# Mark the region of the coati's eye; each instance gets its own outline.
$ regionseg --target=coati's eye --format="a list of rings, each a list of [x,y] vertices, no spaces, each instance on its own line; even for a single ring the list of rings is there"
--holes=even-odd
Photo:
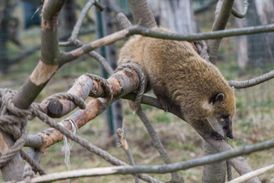
[[[214,103],[218,102],[222,102],[223,101],[225,96],[224,97],[224,93],[219,93],[215,94],[211,99],[210,102],[214,104]]]
[[[220,122],[224,125],[228,123],[229,121],[229,115],[223,114],[224,115],[220,115]]]

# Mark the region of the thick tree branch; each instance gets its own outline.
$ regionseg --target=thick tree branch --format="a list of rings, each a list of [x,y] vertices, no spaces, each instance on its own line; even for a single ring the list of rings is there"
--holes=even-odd
[[[50,0],[45,0],[42,11],[42,22],[41,27],[42,31],[41,38],[41,58],[39,62],[33,71],[28,80],[23,86],[15,97],[14,99],[14,103],[17,107],[25,109],[29,107],[29,106],[44,87],[51,77],[52,77],[59,67],[59,65],[56,61],[59,55],[58,41],[57,36],[57,20],[58,14],[65,0],[56,1]]]
[[[57,31],[57,20],[58,14],[64,2],[63,0],[56,1],[50,0],[45,0],[43,5],[42,16],[42,22],[41,29],[42,27],[41,54],[41,59],[27,81],[15,96],[13,102],[15,106],[21,109],[27,109],[31,104],[46,84],[50,78],[51,78],[58,68],[58,66],[55,62],[59,52],[58,48]],[[18,180],[22,179],[23,165],[19,154],[4,167],[1,170],[5,180]],[[4,135],[4,140],[7,145],[10,146],[14,143],[9,136]]]
[[[74,102],[63,98],[47,97],[49,98],[44,99],[40,105],[44,112],[50,116],[53,117],[60,117],[65,115],[69,112],[73,110],[76,106]],[[85,75],[82,75],[77,79],[73,85],[66,93],[69,94],[82,98],[84,101],[88,96],[91,88],[95,86],[95,87],[98,86],[98,83],[93,83],[93,79],[92,81],[89,76]]]

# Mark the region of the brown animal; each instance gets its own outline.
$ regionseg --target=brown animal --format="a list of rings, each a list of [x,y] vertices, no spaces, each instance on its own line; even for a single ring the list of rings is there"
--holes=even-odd
[[[195,128],[199,132],[213,137],[218,141],[224,137],[215,131],[213,126],[220,125],[223,129],[225,136],[233,138],[232,131],[232,121],[235,111],[235,102],[234,89],[231,88],[220,72],[214,65],[200,57],[194,49],[191,43],[184,41],[165,40],[141,36],[137,35],[130,39],[123,47],[120,52],[119,59],[119,64],[127,62],[134,62],[140,65],[148,76],[148,87],[153,89],[155,94],[162,104],[168,108],[174,107],[181,112],[185,120]],[[160,28],[155,30],[166,31]]]

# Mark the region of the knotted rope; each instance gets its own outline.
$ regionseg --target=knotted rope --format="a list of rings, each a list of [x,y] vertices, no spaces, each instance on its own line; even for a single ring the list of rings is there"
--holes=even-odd
[[[15,91],[10,90],[6,89],[0,89],[0,102],[1,106],[0,111],[0,130],[12,136],[12,137],[15,142],[9,149],[7,152],[0,157],[0,169],[4,166],[21,150],[25,143],[26,131],[25,127],[26,129],[27,120],[30,114],[32,113],[28,110],[23,110],[16,107],[12,102],[12,100],[15,94]]]
[[[13,159],[16,154],[20,152],[23,147],[25,143],[26,133],[26,129],[27,121],[32,118],[36,116],[43,121],[48,121],[51,119],[47,115],[43,113],[39,105],[39,104],[34,103],[27,109],[20,109],[15,106],[12,101],[16,93],[16,91],[8,89],[0,89],[0,130],[5,133],[11,136],[15,142],[9,149],[6,153],[0,156],[0,168],[4,167],[9,161]],[[72,101],[75,105],[80,107],[81,109],[85,108],[85,104],[83,100],[79,97],[69,94],[55,94],[50,98],[58,98],[56,99],[64,98]],[[30,170],[29,165],[25,165],[24,178],[33,176],[33,171],[31,174]],[[34,161],[30,161],[30,165],[34,166]],[[23,158],[29,162],[31,158]],[[38,170],[41,172],[43,170]],[[37,165],[35,168],[37,169]]]

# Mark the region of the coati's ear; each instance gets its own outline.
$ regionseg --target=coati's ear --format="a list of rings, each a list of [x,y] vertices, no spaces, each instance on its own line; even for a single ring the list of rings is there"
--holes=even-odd
[[[211,101],[213,104],[217,102],[222,102],[223,101],[225,96],[224,97],[224,93],[218,93],[214,96],[213,97]]]

